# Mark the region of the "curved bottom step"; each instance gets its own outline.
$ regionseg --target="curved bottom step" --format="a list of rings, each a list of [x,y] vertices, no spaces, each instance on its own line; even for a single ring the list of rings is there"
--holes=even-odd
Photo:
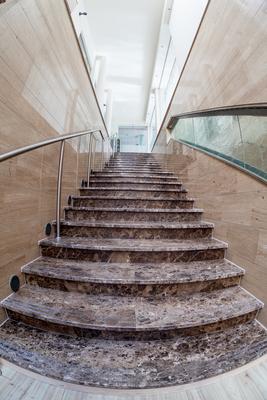
[[[103,336],[112,338],[117,337],[138,338],[138,340],[146,340],[171,337],[177,332],[195,335],[199,333],[225,329],[230,326],[244,323],[255,318],[258,312],[262,307],[262,303],[241,288],[236,286],[216,291],[191,294],[182,296],[168,296],[164,298],[119,296],[113,295],[91,295],[79,293],[61,291],[25,285],[16,293],[5,299],[2,304],[7,310],[8,315],[12,318],[40,328],[76,336],[89,337]]]
[[[205,379],[231,370],[241,366],[267,353],[267,331],[256,321],[244,324],[237,327],[229,328],[223,332],[204,334],[197,336],[178,335],[172,339],[157,341],[141,342],[105,340],[67,337],[46,332],[12,321],[7,321],[0,331],[0,356],[7,360],[25,368],[46,376],[77,384],[92,386],[115,388],[152,388],[183,384]]]

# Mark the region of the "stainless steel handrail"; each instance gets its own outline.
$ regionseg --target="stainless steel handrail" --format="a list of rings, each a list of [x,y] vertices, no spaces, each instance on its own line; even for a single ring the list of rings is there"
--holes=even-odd
[[[29,145],[13,150],[12,151],[0,154],[0,162],[10,159],[19,155],[24,154],[31,151],[48,145],[66,140],[89,134],[98,132],[101,134],[102,140],[105,140],[101,130],[97,129],[98,130],[83,131],[70,134],[62,135],[59,136],[54,138],[44,140],[34,144]]]
[[[17,156],[22,155],[29,152],[55,143],[61,143],[60,150],[58,167],[57,184],[56,209],[56,238],[60,240],[60,227],[61,205],[62,182],[63,172],[64,155],[65,145],[65,141],[73,138],[80,137],[87,135],[90,135],[89,142],[88,156],[87,177],[87,187],[89,187],[89,182],[91,170],[92,141],[94,138],[94,152],[96,140],[93,133],[100,133],[102,141],[101,150],[102,151],[101,158],[101,170],[103,167],[102,163],[103,157],[103,144],[105,139],[100,129],[83,131],[70,134],[63,135],[56,137],[44,140],[34,144],[29,145],[4,153],[0,154],[0,163],[11,159]],[[93,154],[93,159],[95,158],[95,154]]]
[[[184,119],[200,117],[219,116],[240,116],[244,115],[249,116],[267,116],[267,107],[266,103],[256,103],[254,104],[245,104],[229,106],[217,107],[206,109],[197,110],[189,112],[181,113],[180,114],[171,116],[167,125],[168,130],[172,131],[177,123],[178,123],[179,119]]]

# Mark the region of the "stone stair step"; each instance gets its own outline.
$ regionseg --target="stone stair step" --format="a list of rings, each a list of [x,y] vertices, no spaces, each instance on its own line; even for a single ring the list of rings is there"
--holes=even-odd
[[[158,167],[146,165],[139,165],[141,166],[135,165],[107,165],[103,170],[103,172],[109,171],[134,171],[132,172],[139,171],[145,171],[149,173],[153,173],[153,170],[155,173],[164,172],[165,172],[162,168],[158,166]]]
[[[65,237],[101,238],[111,239],[115,237],[123,239],[173,239],[186,240],[211,238],[214,227],[213,224],[202,222],[179,223],[161,222],[132,222],[132,223],[121,221],[112,221],[106,222],[103,218],[103,221],[74,221],[70,220],[61,222],[61,235]],[[56,229],[55,221],[53,224]]]
[[[131,158],[133,159],[122,159],[114,158],[116,159],[111,159],[109,160],[109,164],[123,164],[142,165],[151,165],[160,166],[160,163],[158,162],[154,159],[137,159]]]
[[[177,222],[196,222],[200,221],[203,211],[202,209],[190,208],[192,209],[152,209],[130,208],[111,208],[77,207],[65,207],[65,220],[82,221],[112,221],[119,221],[132,223],[137,221],[142,222],[150,221],[153,222],[168,222],[172,223]]]
[[[41,257],[22,268],[27,283],[33,285],[67,291],[81,292],[91,294],[109,294],[127,296],[164,296],[215,290],[239,284],[241,278],[244,274],[244,270],[240,268],[226,259],[185,263],[161,263],[157,264],[153,263],[106,263],[69,260]]]
[[[113,188],[136,188],[145,189],[149,187],[151,189],[162,189],[164,190],[165,188],[174,190],[176,189],[180,189],[183,185],[179,182],[158,182],[152,181],[148,182],[143,180],[138,182],[137,182],[133,180],[113,180],[112,183],[108,180],[96,179],[92,179],[91,178],[89,187],[108,187],[108,188],[112,185]]]
[[[128,174],[151,175],[155,175],[165,177],[173,176],[175,175],[171,172],[160,170],[162,171],[151,171],[148,169],[143,169],[127,168],[123,168],[113,169],[115,168],[110,169],[107,167],[105,167],[101,173],[116,174]],[[97,172],[98,171],[93,171],[92,174],[96,174]]]
[[[106,239],[72,238],[64,237],[60,239],[44,239],[39,242],[43,256],[50,257],[77,259],[88,261],[119,262],[179,262],[198,261],[224,258],[227,247],[226,243],[214,239],[190,240],[146,240],[124,239]]]
[[[153,170],[154,168],[155,172],[157,170],[162,170],[162,167],[159,165],[155,165],[147,163],[143,164],[133,163],[135,162],[123,163],[113,163],[109,162],[111,163],[106,164],[105,168],[108,169],[108,168],[112,169],[116,168],[123,169],[142,169]]]
[[[249,321],[255,318],[258,312],[263,306],[261,302],[239,286],[235,286],[223,289],[200,293],[196,293],[180,296],[168,296],[159,298],[155,297],[123,296],[100,294],[96,295],[74,292],[64,292],[59,290],[28,285],[24,285],[21,289],[1,302],[10,318],[47,330],[52,330],[73,335],[85,336],[100,335],[103,331],[105,336],[119,337],[121,333],[133,338],[144,340],[167,337],[175,332],[190,334],[196,334],[224,329],[231,326]]]
[[[128,180],[133,181],[138,183],[140,181],[145,181],[154,183],[161,182],[171,182],[169,183],[175,182],[173,183],[179,182],[178,177],[174,176],[161,176],[153,175],[145,174],[147,175],[133,174],[126,174],[122,173],[118,174],[112,173],[98,172],[100,173],[95,173],[91,174],[90,180],[109,180],[111,183],[114,179],[115,181]]]
[[[162,169],[162,167],[158,165],[146,163],[144,164],[137,164],[133,163],[129,162],[131,163],[109,163],[106,167],[106,168],[115,169],[113,168],[126,169],[133,169],[131,168],[138,169],[146,169],[150,170],[161,171]]]
[[[141,198],[152,197],[156,198],[158,197],[170,199],[179,199],[186,198],[187,190],[183,189],[155,189],[157,188],[152,189],[148,187],[144,188],[145,189],[128,187],[121,188],[111,187],[99,187],[79,188],[81,196],[95,195],[99,195],[104,196],[109,195],[116,196],[121,198],[126,197],[132,197],[132,198],[136,197]]]
[[[149,342],[125,340],[120,341],[108,339],[71,337],[49,333],[14,321],[9,321],[0,329],[0,356],[12,363],[42,375],[67,382],[82,385],[131,389],[152,388],[185,384],[212,377],[235,369],[264,355],[267,350],[267,336],[266,331],[255,319],[254,321],[228,328],[221,332],[200,334],[196,336],[178,335],[170,339],[159,342],[147,341]]]
[[[180,208],[185,209],[189,209],[193,208],[194,203],[194,199],[173,199],[150,198],[128,198],[130,197],[119,198],[115,196],[71,196],[71,202],[73,207],[88,207],[123,208],[127,208],[160,209],[175,209]]]

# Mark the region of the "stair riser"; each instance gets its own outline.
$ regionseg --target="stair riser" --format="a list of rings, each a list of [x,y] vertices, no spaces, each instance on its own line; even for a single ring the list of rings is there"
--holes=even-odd
[[[177,209],[175,208],[189,209],[193,208],[194,201],[179,200],[175,201],[165,200],[149,200],[142,199],[144,200],[126,199],[128,200],[120,199],[91,199],[81,198],[79,199],[73,199],[71,204],[75,207],[83,207],[116,208],[133,208],[154,209],[152,208],[159,209]]]
[[[84,293],[97,295],[102,294],[121,296],[138,296],[147,297],[151,296],[159,298],[164,297],[167,295],[173,295],[190,294],[198,292],[204,292],[216,290],[238,285],[240,281],[240,276],[200,282],[170,284],[166,283],[141,285],[133,284],[113,284],[86,282],[65,280],[29,274],[25,274],[25,279],[28,284],[46,288],[49,288],[63,291]]]
[[[9,318],[46,331],[60,333],[65,335],[83,337],[92,338],[96,337],[108,339],[125,340],[129,339],[138,340],[148,340],[167,339],[172,338],[180,334],[191,335],[197,335],[205,333],[220,331],[239,324],[249,322],[256,318],[258,311],[254,311],[231,319],[219,321],[215,323],[179,329],[153,330],[142,331],[134,330],[128,331],[130,330],[120,328],[116,330],[86,329],[76,326],[69,326],[42,320],[35,317],[17,313],[11,310],[6,310]]]
[[[157,263],[164,262],[182,262],[199,261],[221,259],[225,257],[225,249],[190,250],[186,251],[159,251],[161,252],[153,251],[120,251],[89,249],[70,248],[54,246],[46,247],[41,245],[42,256],[49,257],[53,257],[67,259],[76,259],[97,262],[99,261],[104,262],[135,262],[139,263],[146,262],[153,262]]]
[[[98,211],[94,210],[90,211],[84,210],[65,210],[65,219],[73,221],[89,221],[98,222],[102,221],[105,222],[109,221],[116,222],[123,222],[128,221],[132,223],[135,222],[168,222],[172,223],[177,222],[199,222],[203,213],[199,212],[179,212],[147,212],[143,212],[111,211]]]
[[[161,191],[153,191],[145,190],[141,191],[121,190],[108,190],[102,189],[104,190],[98,189],[93,190],[87,189],[80,189],[80,196],[115,196],[119,198],[125,198],[123,197],[132,198],[140,198],[144,199],[149,198],[153,198],[157,199],[159,197],[162,199],[186,199],[187,194],[186,192],[176,191],[167,192],[163,190]]]
[[[106,181],[100,182],[102,181],[96,182],[90,181],[90,187],[106,187],[108,188],[112,186],[113,187],[120,189],[126,188],[130,187],[134,189],[144,189],[144,190],[148,188],[148,184],[150,189],[172,189],[170,190],[180,189],[182,185],[179,183],[167,183],[169,184],[161,183],[143,183],[125,182],[127,183],[120,182],[116,182]]]
[[[108,238],[112,239],[113,237],[124,239],[178,239],[184,240],[193,239],[203,239],[212,237],[212,228],[203,228],[181,229],[146,229],[130,228],[94,227],[80,227],[63,225],[61,228],[61,232],[62,236],[73,237],[104,238]]]

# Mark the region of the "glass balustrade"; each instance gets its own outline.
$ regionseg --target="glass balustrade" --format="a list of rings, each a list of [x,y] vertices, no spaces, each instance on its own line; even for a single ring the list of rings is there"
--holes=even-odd
[[[224,159],[266,180],[267,180],[267,115],[245,115],[243,110],[242,114],[228,115],[209,115],[177,118],[176,126],[171,130],[173,138]],[[267,113],[266,108],[262,113]]]

